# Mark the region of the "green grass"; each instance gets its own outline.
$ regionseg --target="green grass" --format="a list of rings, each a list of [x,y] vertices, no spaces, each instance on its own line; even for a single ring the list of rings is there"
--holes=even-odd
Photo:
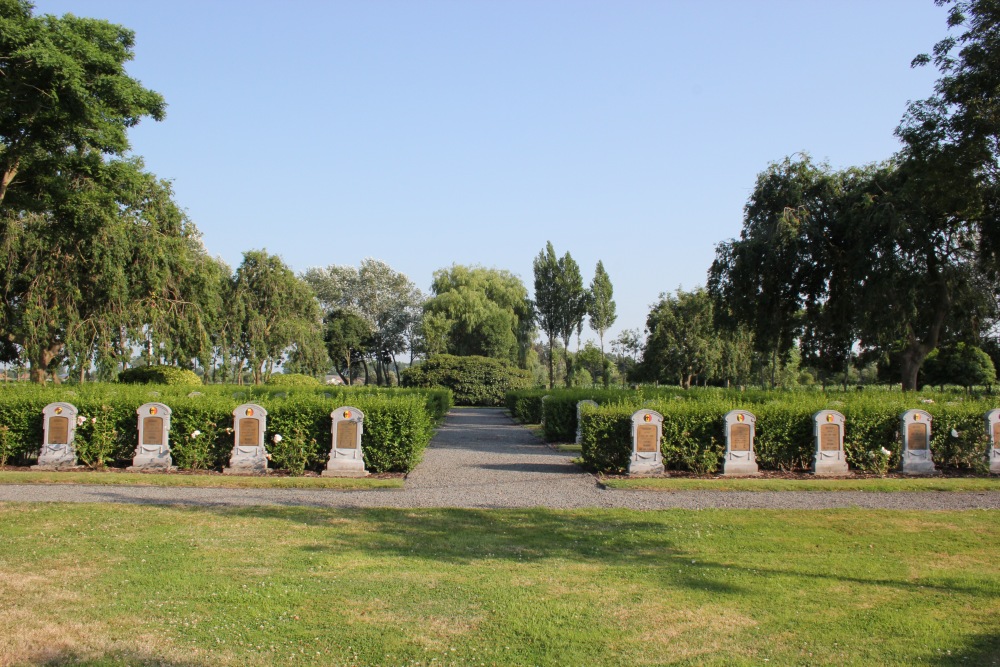
[[[220,508],[0,503],[0,621],[5,629],[0,664],[175,665],[792,665],[990,665],[1000,661],[1000,568],[1000,525],[996,512],[802,511],[666,511],[662,512],[513,510],[333,510],[302,508]]]
[[[557,451],[565,452],[580,453],[582,450],[582,446],[577,444],[569,443],[564,444],[560,444],[554,445]]]
[[[373,477],[363,478],[242,476],[231,476],[200,474],[177,474],[82,471],[0,471],[0,484],[73,484],[129,486],[193,487],[210,488],[288,488],[311,489],[339,489],[343,490],[385,488],[402,488],[405,481],[400,477],[384,478]]]
[[[1000,477],[993,476],[986,478],[899,478],[815,479],[722,478],[604,478],[600,482],[610,489],[646,490],[651,491],[682,491],[703,490],[726,491],[848,491],[893,492],[922,491],[959,492],[1000,491]]]

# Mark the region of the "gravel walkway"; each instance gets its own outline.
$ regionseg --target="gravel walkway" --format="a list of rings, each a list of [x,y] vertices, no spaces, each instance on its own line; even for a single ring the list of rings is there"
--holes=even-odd
[[[453,409],[426,452],[422,463],[408,476],[404,490],[343,491],[311,489],[229,489],[60,485],[0,485],[0,501],[119,502],[123,503],[234,506],[271,505],[301,505],[331,507],[437,507],[492,508],[540,507],[564,509],[577,508],[622,508],[648,510],[672,508],[811,509],[848,508],[944,510],[973,509],[1000,509],[1000,492],[907,492],[885,493],[855,492],[732,492],[710,491],[654,492],[600,489],[594,478],[570,463],[572,455],[556,452],[541,443],[533,433],[517,425],[500,409]]]

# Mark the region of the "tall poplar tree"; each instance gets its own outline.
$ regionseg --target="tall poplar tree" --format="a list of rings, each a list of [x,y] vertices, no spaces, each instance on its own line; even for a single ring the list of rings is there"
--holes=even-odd
[[[617,319],[616,310],[616,304],[613,298],[613,287],[610,279],[600,259],[595,269],[595,273],[590,288],[590,298],[588,302],[588,311],[590,328],[598,333],[602,359],[604,383],[607,388],[609,382],[609,375],[607,371],[609,363],[605,355],[604,344],[604,335]]]
[[[562,307],[560,301],[560,288],[559,284],[560,266],[551,242],[547,242],[546,248],[536,257],[533,263],[535,298],[534,302],[539,326],[548,338],[549,388],[554,386],[554,365],[553,344],[556,337],[561,331]]]

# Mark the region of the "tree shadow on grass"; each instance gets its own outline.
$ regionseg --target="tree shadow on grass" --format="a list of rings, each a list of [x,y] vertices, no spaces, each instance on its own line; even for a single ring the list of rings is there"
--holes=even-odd
[[[168,659],[146,651],[131,651],[113,650],[103,655],[94,656],[92,652],[81,653],[73,650],[61,650],[55,653],[51,652],[33,658],[29,658],[29,662],[20,664],[39,665],[45,667],[57,667],[65,665],[92,667],[132,667],[136,666],[159,667],[203,667],[206,663],[202,660],[194,661]]]
[[[657,521],[654,514],[613,511],[563,511],[544,509],[480,510],[464,509],[361,509],[339,510],[273,506],[234,509],[214,507],[185,510],[218,513],[224,520],[226,516],[254,517],[328,529],[321,539],[297,548],[311,555],[327,555],[334,559],[346,552],[363,550],[378,556],[421,559],[452,565],[464,565],[484,560],[529,564],[546,560],[640,570],[651,586],[680,586],[709,593],[743,595],[750,590],[732,579],[769,580],[773,578],[796,578],[805,589],[820,580],[922,593],[936,590],[992,599],[989,587],[970,586],[941,576],[933,580],[868,576],[818,569],[815,555],[793,549],[778,563],[762,564],[755,556],[755,542],[735,542],[725,555],[706,558],[703,551],[691,548],[690,536],[681,543],[671,533],[686,526],[676,520]],[[836,559],[839,554],[827,554],[827,559]]]
[[[963,645],[960,649],[954,650],[949,654],[939,654],[928,659],[928,664],[949,667],[976,665],[1000,665],[1000,634],[982,634],[975,636]]]

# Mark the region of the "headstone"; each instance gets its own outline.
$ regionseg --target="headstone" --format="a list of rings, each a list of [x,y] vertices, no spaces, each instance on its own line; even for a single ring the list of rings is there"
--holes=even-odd
[[[547,394],[542,396],[541,400],[540,417],[540,424],[544,429],[545,423],[545,404],[551,395]]]
[[[77,461],[74,444],[78,413],[77,408],[71,404],[63,402],[56,402],[43,407],[43,440],[37,463],[33,468],[52,469],[76,467]]]
[[[751,476],[759,474],[759,468],[756,462],[754,445],[756,416],[744,410],[734,410],[727,413],[724,418],[725,426],[726,448],[723,465],[723,474],[729,476]]]
[[[900,416],[903,441],[900,473],[912,475],[923,475],[936,474],[930,446],[932,416],[924,410],[911,409],[905,412]]]
[[[327,466],[321,475],[333,477],[363,477],[368,475],[364,465],[362,443],[364,413],[356,408],[346,406],[334,410],[331,414],[331,427],[332,441],[330,455]]]
[[[138,420],[138,443],[135,451],[132,466],[126,469],[133,471],[151,470],[156,471],[168,471],[172,466],[172,458],[170,452],[169,439],[170,423],[172,411],[168,406],[160,403],[147,403],[137,408]]]
[[[232,451],[228,467],[223,469],[223,474],[267,474],[267,452],[264,445],[267,411],[262,407],[255,404],[242,404],[233,411],[234,421],[234,447]]]
[[[662,474],[664,470],[660,448],[662,433],[663,416],[658,412],[648,409],[640,409],[631,416],[632,453],[628,471],[629,475],[647,475]]]
[[[579,446],[582,442],[582,424],[581,417],[582,407],[586,405],[587,406],[598,407],[598,404],[592,400],[582,400],[577,403],[576,414],[577,423],[575,444]]]
[[[848,475],[849,471],[844,445],[845,425],[845,416],[839,412],[832,410],[822,410],[814,414],[815,453],[813,471],[817,475]]]
[[[987,426],[988,440],[989,441],[987,455],[990,473],[995,474],[1000,474],[1000,409],[995,409],[990,411],[985,414],[985,418]]]

